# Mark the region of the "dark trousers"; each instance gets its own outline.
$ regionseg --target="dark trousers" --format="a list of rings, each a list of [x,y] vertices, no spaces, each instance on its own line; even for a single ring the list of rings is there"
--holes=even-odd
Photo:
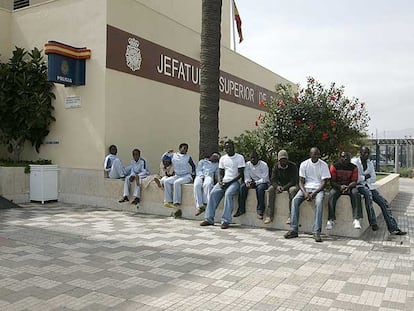
[[[264,214],[265,208],[265,192],[268,188],[268,184],[266,184],[262,183],[262,184],[257,185],[255,189],[256,193],[257,203],[257,214],[262,215]],[[240,187],[239,198],[238,197],[239,205],[238,212],[241,213],[245,213],[246,211],[246,200],[248,195],[249,189],[247,188],[245,183],[242,183]]]
[[[346,195],[350,196],[353,214],[353,219],[358,219],[363,218],[362,211],[361,200],[360,195],[357,188],[352,188],[350,193],[344,194],[339,190],[333,187],[329,193],[328,206],[328,220],[336,220],[335,212],[336,210],[336,205],[338,198],[342,195]]]

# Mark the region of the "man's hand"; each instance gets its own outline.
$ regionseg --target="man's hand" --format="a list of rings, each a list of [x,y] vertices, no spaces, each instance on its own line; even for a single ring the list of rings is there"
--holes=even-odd
[[[221,181],[220,183],[219,181],[219,185],[222,189],[226,189],[228,185],[227,183]]]
[[[341,185],[341,189],[340,187],[341,193],[345,194],[349,192],[349,186],[347,185]]]
[[[277,193],[282,193],[283,191],[283,187],[281,186],[277,186],[276,189]]]
[[[131,175],[129,178],[129,181],[132,182],[135,180],[135,175]]]
[[[246,187],[250,189],[252,189],[256,188],[256,183],[253,181],[249,181],[246,183]]]
[[[312,201],[316,195],[314,192],[308,193],[306,191],[305,196],[306,201]]]

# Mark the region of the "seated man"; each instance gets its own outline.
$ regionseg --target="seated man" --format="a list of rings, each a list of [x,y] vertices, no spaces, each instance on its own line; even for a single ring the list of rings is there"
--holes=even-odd
[[[355,229],[361,229],[361,227],[359,219],[362,218],[362,210],[360,196],[356,187],[358,179],[358,168],[353,164],[350,161],[351,156],[349,152],[342,151],[340,155],[340,159],[334,164],[330,168],[331,179],[330,183],[332,188],[329,194],[328,207],[329,213],[326,228],[327,230],[331,230],[335,223],[336,218],[335,213],[336,205],[338,198],[342,195],[346,195],[350,196],[353,215],[353,225]]]
[[[358,168],[359,176],[357,188],[359,192],[364,196],[365,204],[368,216],[369,222],[373,231],[378,230],[378,227],[373,206],[373,202],[377,203],[381,210],[389,232],[392,234],[401,235],[405,235],[407,232],[401,230],[398,226],[397,222],[393,216],[392,213],[391,207],[385,198],[375,188],[376,175],[374,167],[372,163],[369,159],[370,149],[363,145],[360,149],[360,157],[352,159],[352,161]]]
[[[165,179],[164,184],[164,206],[171,208],[178,208],[181,203],[181,195],[182,191],[181,186],[182,184],[191,183],[195,174],[195,165],[191,157],[187,154],[188,148],[188,144],[184,143],[179,145],[179,151],[172,155],[172,164],[174,168],[175,175],[172,176]],[[180,216],[182,210],[178,210],[175,216]]]
[[[211,190],[218,179],[218,163],[220,156],[220,154],[214,151],[210,156],[200,160],[198,163],[196,170],[196,176],[194,180],[194,196],[196,208],[195,216],[197,216],[204,212],[207,205]]]
[[[109,147],[109,153],[106,157],[104,161],[104,177],[109,178],[115,179],[124,178],[126,174],[125,168],[122,165],[121,161],[117,156],[117,148],[114,144]]]
[[[231,141],[226,141],[224,145],[224,151],[227,153],[219,159],[219,181],[213,188],[210,194],[210,197],[207,206],[205,216],[205,220],[200,223],[200,226],[205,226],[214,225],[215,212],[224,195],[225,198],[223,214],[221,218],[221,229],[228,229],[231,222],[231,215],[233,207],[233,196],[239,191],[240,185],[239,180],[243,178],[243,173],[245,165],[244,157],[234,151],[234,143]]]
[[[324,190],[327,180],[329,180],[330,176],[329,168],[326,162],[320,159],[320,150],[316,147],[310,148],[310,158],[301,163],[299,169],[299,187],[300,189],[293,199],[292,201],[291,214],[291,225],[290,223],[291,230],[287,232],[284,236],[287,239],[298,237],[299,217],[299,208],[301,203],[305,200],[310,202],[315,200],[315,215],[313,229],[313,236],[316,242],[323,242],[320,235],[322,227],[323,208]]]
[[[298,169],[296,164],[288,160],[288,154],[285,150],[281,150],[278,152],[277,161],[272,171],[271,180],[271,185],[268,189],[268,204],[267,215],[264,222],[266,225],[272,222],[274,217],[275,199],[276,193],[279,194],[287,190],[289,197],[289,216],[291,211],[291,203],[293,198],[296,194],[298,190]],[[285,223],[290,224],[290,215]]]
[[[134,183],[134,188],[133,192],[134,200],[130,203],[136,205],[140,202],[140,192],[141,194],[140,187],[141,179],[143,179],[149,175],[149,171],[148,171],[145,159],[141,158],[141,153],[139,149],[134,149],[132,153],[133,156],[133,160],[131,160],[130,173],[125,179],[124,185],[124,189],[123,198],[119,202],[121,203],[129,201],[129,187],[130,183]]]
[[[250,156],[250,161],[247,162],[244,171],[244,183],[241,183],[239,195],[239,206],[237,212],[232,216],[237,217],[246,213],[246,200],[248,195],[249,189],[256,189],[257,206],[256,210],[258,219],[263,219],[263,215],[265,210],[265,192],[269,185],[269,169],[267,163],[259,159],[259,157],[256,151],[253,151]]]

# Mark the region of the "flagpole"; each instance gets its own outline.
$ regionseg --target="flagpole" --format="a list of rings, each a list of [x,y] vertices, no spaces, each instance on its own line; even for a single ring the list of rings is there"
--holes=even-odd
[[[235,53],[236,51],[236,37],[235,33],[236,23],[235,19],[234,4],[234,0],[230,0],[231,12],[231,16],[232,24],[231,22],[232,27],[233,41],[233,49]]]

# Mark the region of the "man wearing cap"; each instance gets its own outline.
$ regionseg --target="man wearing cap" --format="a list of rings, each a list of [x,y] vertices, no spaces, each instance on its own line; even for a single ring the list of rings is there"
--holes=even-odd
[[[287,190],[289,197],[289,215],[290,215],[291,206],[291,202],[298,190],[298,170],[297,165],[293,162],[288,160],[288,154],[286,150],[281,150],[278,152],[277,161],[272,171],[271,178],[271,185],[268,190],[268,206],[264,223],[268,224],[272,222],[274,217],[275,199],[276,193],[279,194]],[[290,224],[290,216],[286,223]]]

